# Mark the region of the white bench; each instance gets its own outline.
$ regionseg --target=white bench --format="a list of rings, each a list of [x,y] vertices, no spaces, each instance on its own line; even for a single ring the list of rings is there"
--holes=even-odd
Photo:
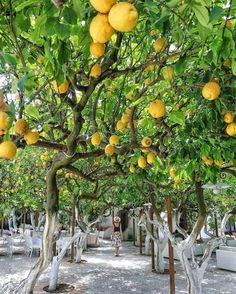
[[[236,247],[222,246],[221,245],[217,251],[216,249],[216,255],[217,267],[223,269],[232,271],[236,271]]]

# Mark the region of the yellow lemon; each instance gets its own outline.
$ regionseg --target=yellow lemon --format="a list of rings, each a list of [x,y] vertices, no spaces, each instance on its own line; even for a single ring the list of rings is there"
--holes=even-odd
[[[113,155],[115,151],[115,147],[113,145],[109,144],[107,146],[106,144],[105,150],[105,154],[109,156],[112,156]]]
[[[91,55],[92,55],[96,58],[98,58],[104,55],[105,51],[105,45],[101,43],[96,43],[92,42],[90,45],[90,51]]]
[[[156,40],[153,45],[156,52],[159,53],[163,52],[166,48],[167,44],[166,38],[160,38]]]
[[[97,64],[93,65],[92,69],[91,67],[90,76],[91,76],[95,78],[97,78],[101,75],[102,71],[101,67],[100,65],[96,63]]]
[[[135,7],[131,4],[127,2],[122,2],[114,5],[111,9],[108,15],[109,22],[113,28],[117,31],[122,32],[128,32],[134,29],[138,21],[138,13]]]
[[[232,136],[236,135],[236,123],[233,122],[229,124],[228,125],[226,129],[226,133],[230,136]]]
[[[150,147],[152,143],[152,139],[148,137],[144,137],[141,142],[142,146],[145,147]]]
[[[93,19],[90,25],[90,34],[92,38],[95,43],[105,43],[109,41],[111,37],[114,32],[113,28],[111,26],[108,21],[108,16],[104,14],[97,14]]]
[[[146,78],[144,82],[145,86],[149,86],[153,81],[153,79],[151,78],[147,78],[147,80]]]
[[[91,142],[94,146],[99,145],[101,144],[101,140],[102,140],[101,136],[99,132],[97,132],[93,134],[91,138]]]
[[[15,144],[11,141],[6,141],[0,144],[0,157],[6,159],[11,159],[15,157],[17,150],[17,148]]]
[[[162,70],[162,74],[164,79],[168,81],[174,80],[173,79],[175,75],[174,69],[170,66],[165,66],[167,67],[163,67]]]
[[[21,135],[28,129],[28,125],[26,120],[24,119],[18,119],[15,124],[14,127],[14,132],[19,135]]]
[[[126,125],[125,123],[124,123],[120,120],[119,120],[116,125],[116,129],[119,131],[123,131],[125,129]]]
[[[144,71],[148,71],[147,72],[149,71],[153,71],[155,68],[155,64],[151,64],[147,66]]]
[[[109,139],[109,143],[112,145],[118,145],[119,143],[119,137],[116,135],[112,135]]]
[[[224,115],[224,121],[227,123],[232,123],[234,119],[234,114],[231,112],[226,112]]]
[[[154,162],[155,158],[155,154],[153,152],[149,152],[147,155],[147,161],[150,165],[151,164]]]
[[[133,173],[135,172],[135,168],[133,164],[131,164],[129,168],[129,170],[132,174]]]
[[[39,133],[34,131],[28,131],[24,136],[25,142],[26,140],[27,145],[32,145],[37,143],[39,139]]]
[[[117,1],[115,0],[90,0],[91,5],[99,12],[105,14],[109,12],[111,8]]]
[[[156,100],[152,102],[149,107],[149,111],[152,117],[156,118],[160,118],[164,116],[166,111],[165,105],[163,101],[159,100]]]
[[[0,112],[0,130],[3,130],[1,131],[6,132],[8,128],[8,125],[9,117],[5,112],[1,111]]]
[[[218,98],[221,92],[221,89],[218,83],[213,81],[211,82],[209,82],[205,84],[202,90],[202,95],[205,99],[210,100],[214,100]]]
[[[214,162],[213,159],[209,158],[205,156],[202,156],[201,158],[205,163],[206,165],[211,166],[213,163]]]
[[[169,171],[169,175],[173,178],[175,177],[176,169],[175,167],[171,167]]]
[[[65,94],[68,90],[69,89],[69,85],[68,81],[65,80],[63,83],[58,86],[58,84],[56,80],[54,80],[53,83],[54,89],[57,93],[61,94]]]
[[[134,98],[133,93],[131,90],[130,92],[126,94],[126,98],[129,100],[132,100]]]
[[[121,122],[124,124],[127,124],[129,122],[130,114],[128,113],[124,113],[126,114],[123,114],[121,118]]]
[[[222,159],[220,160],[216,161],[218,160],[214,160],[215,165],[220,166],[222,166],[224,163]]]
[[[143,169],[145,168],[147,164],[146,160],[144,156],[140,156],[138,159],[138,166]]]

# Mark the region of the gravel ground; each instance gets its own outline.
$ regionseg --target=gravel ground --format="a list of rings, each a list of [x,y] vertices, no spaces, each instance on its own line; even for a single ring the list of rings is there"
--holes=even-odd
[[[134,293],[169,294],[169,278],[167,274],[159,275],[151,272],[150,265],[150,257],[139,255],[139,248],[133,246],[128,242],[123,242],[123,246],[120,257],[115,257],[113,253],[113,249],[108,241],[105,241],[103,246],[89,250],[82,255],[85,260],[82,264],[72,264],[68,262],[68,258],[64,259],[60,268],[59,283],[64,283],[71,284],[75,287],[74,291],[69,293],[94,294],[130,294]],[[217,269],[216,266],[215,255],[213,255],[207,270],[203,284],[203,294],[236,294],[236,273]],[[0,256],[0,288],[5,283],[10,281],[17,282],[26,276],[31,265],[35,262],[36,258],[30,258],[20,255],[16,255],[12,258]],[[186,288],[186,281],[180,263],[175,261],[176,279],[176,293],[187,293]],[[47,293],[41,289],[48,284],[48,270],[41,277],[34,292],[36,294]],[[166,268],[168,268],[168,260],[166,260]]]

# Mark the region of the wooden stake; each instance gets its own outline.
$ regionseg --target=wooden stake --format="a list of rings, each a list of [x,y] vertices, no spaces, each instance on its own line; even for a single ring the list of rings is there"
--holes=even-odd
[[[154,241],[155,240],[151,239],[151,256],[152,266],[152,270],[155,270],[155,258],[154,245]],[[153,236],[154,234],[154,226],[155,225],[151,224],[151,232]],[[153,220],[153,211],[151,208],[150,213],[150,219]]]
[[[175,285],[174,268],[174,251],[172,246],[170,240],[168,240],[169,254],[169,266],[170,284],[170,294],[175,294]],[[172,196],[168,195],[167,200],[167,210],[168,222],[169,230],[172,234],[173,231],[172,222],[172,216],[171,201],[171,197]]]
[[[73,238],[75,231],[75,212],[76,204],[76,200],[77,199],[73,198],[72,211],[72,217],[71,226],[72,224],[71,231],[71,235]],[[73,263],[74,259],[74,241],[71,245],[71,260]]]
[[[140,255],[142,255],[142,228],[143,227],[139,226],[139,231],[140,235],[139,236],[140,250]],[[140,212],[139,218],[141,218],[142,214],[142,209]]]
[[[133,217],[133,245],[135,246],[136,230],[135,232],[135,217]]]

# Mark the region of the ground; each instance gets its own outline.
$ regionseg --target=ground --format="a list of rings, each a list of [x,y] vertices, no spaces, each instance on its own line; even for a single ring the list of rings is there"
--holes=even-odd
[[[72,264],[68,262],[68,258],[65,258],[60,268],[59,283],[64,283],[71,284],[76,287],[72,294],[130,294],[134,293],[139,294],[143,293],[158,294],[169,294],[169,275],[159,275],[152,272],[150,268],[150,257],[139,255],[139,247],[134,247],[131,242],[123,242],[123,246],[119,257],[115,257],[113,253],[113,249],[108,241],[105,241],[102,247],[90,249],[82,255],[87,262],[80,264]],[[216,266],[215,255],[213,254],[212,258],[207,270],[203,284],[203,294],[232,294],[236,293],[236,273],[217,269]],[[2,256],[0,258],[0,287],[5,283],[9,281],[16,282],[26,276],[31,265],[36,261],[36,257],[31,258],[20,255],[15,255],[11,258]],[[176,279],[176,294],[187,293],[186,288],[186,281],[180,263],[175,261]],[[36,294],[43,294],[47,293],[41,289],[48,284],[48,270],[41,277],[34,292]],[[168,258],[166,261],[166,267],[168,267]]]

